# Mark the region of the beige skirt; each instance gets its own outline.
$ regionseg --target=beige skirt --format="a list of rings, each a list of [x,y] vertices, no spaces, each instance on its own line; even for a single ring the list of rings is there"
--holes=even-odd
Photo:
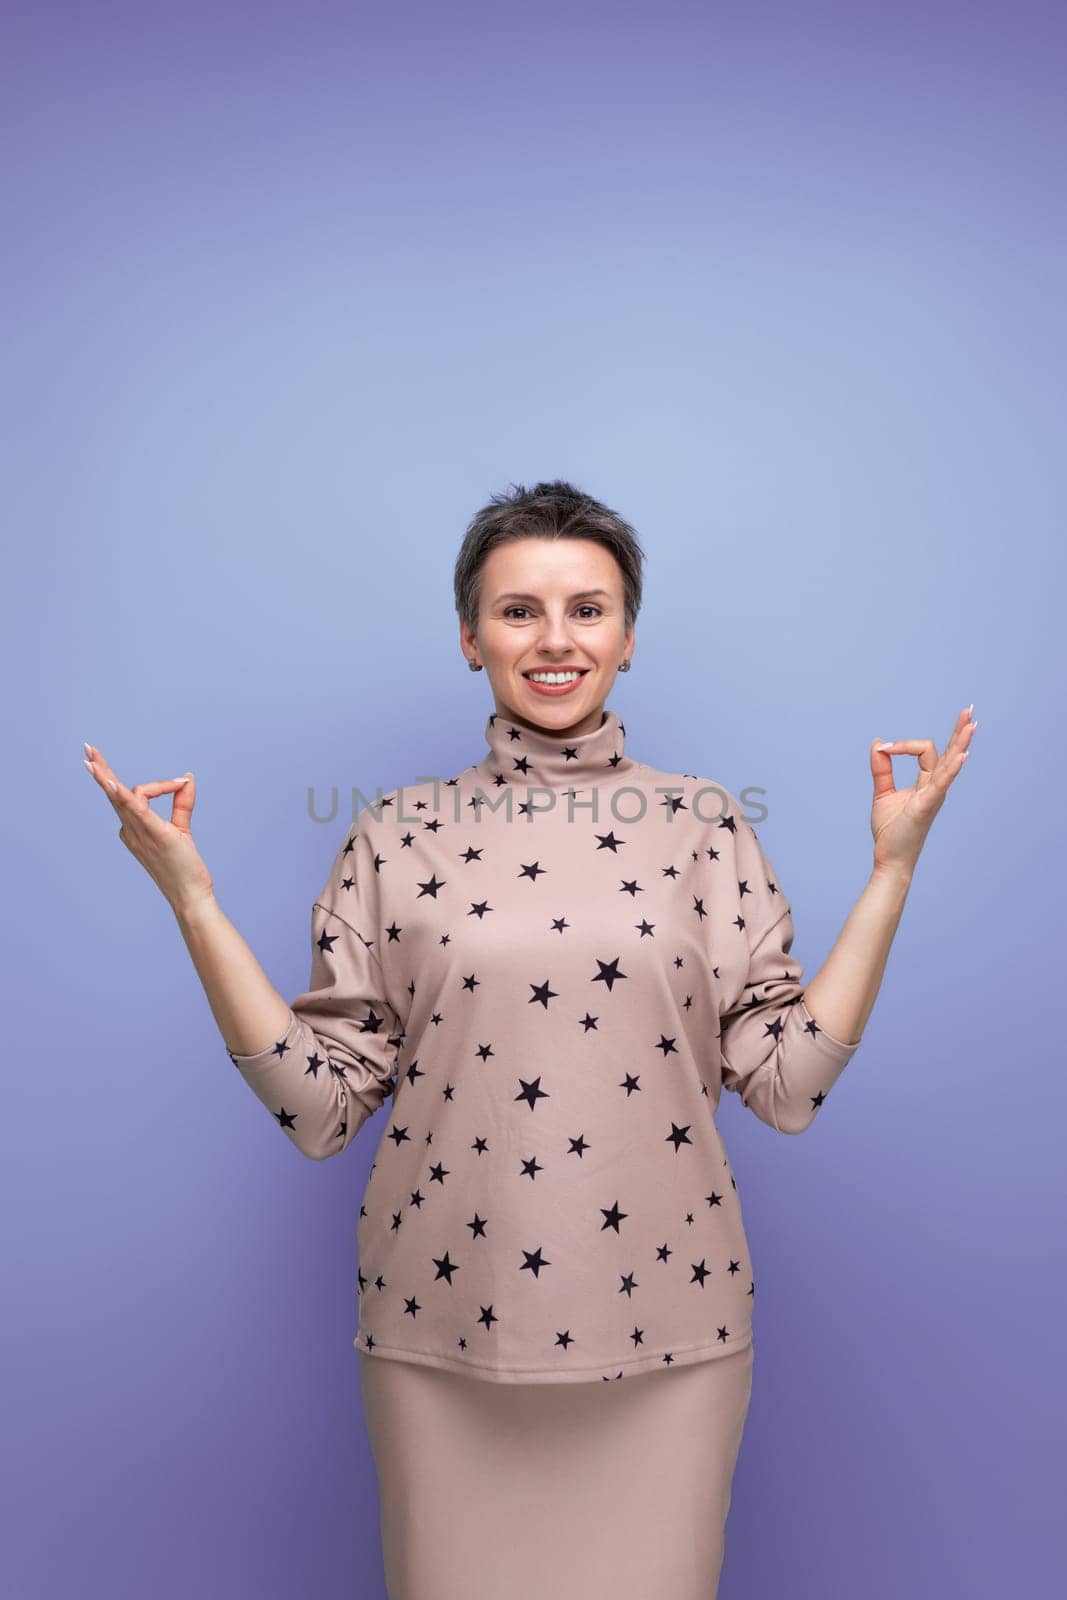
[[[716,1600],[733,1478],[751,1394],[754,1347],[750,1344],[721,1357],[617,1380],[558,1384],[499,1384],[359,1351],[365,1419],[378,1478],[382,1548],[388,1600],[677,1600]]]

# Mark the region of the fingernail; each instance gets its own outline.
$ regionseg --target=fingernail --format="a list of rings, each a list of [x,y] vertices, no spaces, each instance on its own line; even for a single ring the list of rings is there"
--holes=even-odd
[[[87,742],[83,742],[83,748],[87,756],[91,757],[93,753],[93,747]]]
[[[83,764],[87,770],[92,774],[92,765],[91,761],[87,759],[83,759]]]
[[[892,748],[895,741],[888,741],[877,746],[878,751],[884,751]]]
[[[968,716],[973,715],[974,706],[973,702],[966,708]]]
[[[113,792],[117,792],[117,783],[113,780],[107,780],[107,785]]]

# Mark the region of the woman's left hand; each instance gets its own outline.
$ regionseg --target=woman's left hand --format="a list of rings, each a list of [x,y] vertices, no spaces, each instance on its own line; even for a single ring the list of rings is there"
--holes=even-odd
[[[944,801],[948,788],[961,770],[977,722],[970,720],[973,706],[962,710],[943,753],[939,756],[933,739],[891,741],[885,749],[878,748],[883,741],[872,741],[871,764],[874,788],[871,823],[875,844],[874,871],[899,871],[910,877],[932,823]],[[914,754],[918,759],[920,769],[914,787],[897,791],[893,783],[892,754]]]

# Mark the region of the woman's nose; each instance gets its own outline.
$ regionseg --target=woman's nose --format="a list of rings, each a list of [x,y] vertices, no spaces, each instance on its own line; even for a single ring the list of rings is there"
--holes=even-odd
[[[574,643],[571,631],[567,623],[562,620],[555,622],[547,619],[542,626],[539,635],[539,644],[544,648],[560,650],[567,648]]]

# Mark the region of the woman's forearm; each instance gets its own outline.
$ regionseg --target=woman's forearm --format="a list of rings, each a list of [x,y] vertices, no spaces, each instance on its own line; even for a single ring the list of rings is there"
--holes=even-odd
[[[820,1027],[841,1041],[852,1042],[861,1038],[879,991],[892,941],[897,929],[911,881],[910,874],[874,871],[847,919],[826,961],[805,987],[805,1001],[808,1011]]]
[[[242,936],[226,916],[212,895],[189,907],[172,908],[227,1049],[238,1055],[257,1055],[285,1035],[290,1019],[290,1005],[276,990]]]

